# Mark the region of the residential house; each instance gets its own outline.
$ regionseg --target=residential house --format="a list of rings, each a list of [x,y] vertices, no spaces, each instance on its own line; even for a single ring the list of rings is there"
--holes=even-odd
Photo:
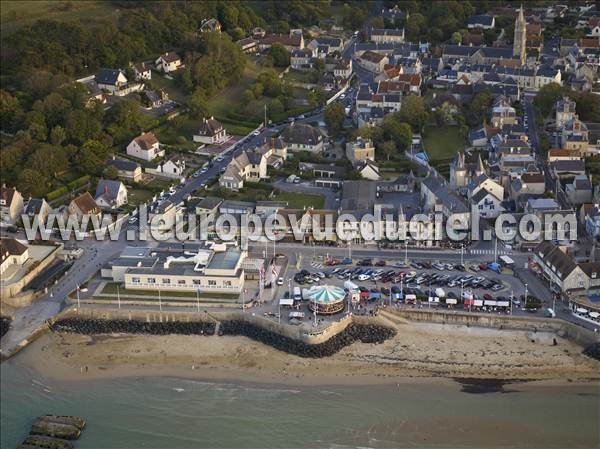
[[[102,208],[112,209],[120,207],[127,204],[127,189],[124,184],[120,181],[100,179],[96,188],[95,201],[98,206]]]
[[[307,151],[315,153],[322,153],[324,146],[324,141],[323,136],[319,129],[307,124],[296,123],[292,123],[283,130],[281,137],[291,151]]]
[[[505,209],[501,206],[502,200],[497,197],[496,195],[489,191],[484,186],[475,192],[470,198],[471,204],[473,204],[479,216],[483,218],[497,218]]]
[[[552,163],[559,160],[567,160],[578,161],[582,159],[580,152],[577,150],[559,149],[555,148],[548,151],[547,158],[548,163]]]
[[[198,134],[193,136],[193,141],[211,145],[217,145],[226,142],[229,138],[225,129],[222,124],[211,116],[209,119],[203,118],[203,120],[198,131]]]
[[[373,143],[370,139],[366,139],[359,136],[355,141],[346,143],[346,157],[355,165],[359,162],[368,160],[375,161],[375,149]]]
[[[494,102],[492,106],[491,123],[493,127],[501,127],[506,124],[517,124],[517,116],[516,111],[509,102],[504,96],[499,96]]]
[[[362,67],[371,72],[378,74],[382,72],[385,65],[390,61],[386,55],[369,50],[363,53],[358,60],[358,62]]]
[[[168,52],[159,56],[155,62],[156,69],[165,73],[170,73],[176,71],[183,66],[181,58],[174,52]]]
[[[158,163],[156,167],[150,167],[146,168],[146,173],[152,174],[157,176],[162,177],[173,179],[180,179],[184,177],[186,166],[185,160],[177,156],[172,157],[159,163]]]
[[[201,33],[212,32],[221,33],[221,25],[219,21],[215,18],[208,18],[210,19],[205,19],[201,21],[200,27],[200,31]]]
[[[290,54],[290,67],[295,70],[307,70],[311,69],[314,65],[315,60],[316,56],[313,50],[307,47],[306,48],[293,50]]]
[[[22,267],[29,258],[29,248],[24,244],[13,238],[0,238],[0,276],[4,275],[7,270],[12,269],[14,270]]]
[[[556,103],[556,128],[560,129],[568,122],[574,119],[576,115],[576,102],[572,100],[568,97],[561,97]]]
[[[177,206],[171,200],[164,200],[157,205],[151,208],[148,215],[148,221],[150,228],[159,232],[165,232],[174,229],[175,224],[176,224],[179,211]]]
[[[435,205],[440,205],[442,209],[442,213],[445,219],[455,214],[455,218],[469,224],[471,223],[471,213],[469,208],[463,201],[451,188],[443,179],[435,175],[430,174],[424,179],[420,185],[421,189],[420,195],[424,205],[425,211],[434,211]]]
[[[133,70],[135,77],[136,81],[146,80],[150,80],[151,78],[151,69],[144,62],[141,62],[133,64]]]
[[[582,156],[586,156],[588,154],[589,132],[586,124],[580,120],[576,114],[574,118],[566,122],[563,127],[562,136],[562,148],[573,150],[578,150]]]
[[[579,175],[585,175],[585,162],[582,160],[558,160],[550,164],[550,171],[553,173],[554,177],[564,178],[567,177],[571,177]]]
[[[495,26],[495,19],[493,15],[487,15],[477,15],[469,17],[467,24],[468,29],[493,29]]]
[[[0,189],[0,221],[7,224],[15,224],[20,218],[24,210],[24,204],[22,195],[14,187],[8,188],[4,183]]]
[[[592,202],[592,184],[591,179],[584,175],[578,175],[574,177],[573,181],[565,186],[565,192],[568,199],[571,204],[576,205],[580,205],[584,203]]]
[[[45,223],[47,218],[50,213],[52,209],[51,208],[44,198],[30,198],[25,208],[24,213],[29,216],[30,220],[33,220],[37,215],[39,223]]]
[[[148,108],[156,108],[160,106],[163,102],[163,95],[167,95],[162,91],[162,95],[156,91],[150,90],[145,90],[140,93],[141,101],[144,106]]]
[[[220,186],[232,190],[236,191],[244,187],[244,182],[258,182],[262,179],[267,178],[267,160],[264,155],[259,151],[244,151],[233,158],[227,167],[225,172],[220,176],[219,181]]]
[[[233,200],[224,200],[219,207],[219,214],[251,214],[255,212],[256,203],[254,202]]]
[[[389,181],[382,181],[378,183],[377,188],[378,192],[384,193],[399,192],[413,192],[415,188],[416,180],[412,170],[411,170],[409,174],[403,175],[398,176],[395,180]]]
[[[274,44],[279,44],[285,47],[290,52],[297,49],[304,49],[304,40],[302,30],[290,30],[289,35],[279,34],[269,34],[262,37],[258,38],[258,44],[261,51],[267,50]]]
[[[345,84],[350,78],[353,72],[352,61],[351,59],[341,58],[336,64],[334,71],[334,75],[336,79],[340,85]]]
[[[314,184],[319,187],[336,188],[340,188],[343,184],[343,180],[345,172],[343,167],[330,164],[319,164],[304,162],[299,162],[299,169],[300,173],[310,173],[314,178]]]
[[[67,209],[68,215],[75,215],[78,219],[82,219],[84,217],[91,217],[95,216],[100,218],[101,212],[100,208],[90,193],[86,191],[73,199],[70,203]]]
[[[127,146],[127,155],[146,161],[150,161],[158,157],[164,157],[165,151],[160,149],[160,145],[155,135],[151,132],[147,133],[143,133],[139,136],[133,139]]]
[[[197,215],[202,216],[214,215],[223,201],[223,199],[215,197],[206,197],[198,199],[199,201],[195,202],[194,207],[194,211]]]
[[[381,177],[378,165],[371,159],[365,159],[358,162],[356,166],[357,171],[363,179],[369,179],[367,180],[377,181],[381,179]]]
[[[115,167],[117,170],[118,176],[120,179],[129,180],[135,182],[140,182],[142,178],[142,170],[140,165],[136,162],[128,160],[120,159],[116,159],[113,155],[112,159],[106,160],[106,167]]]
[[[389,29],[371,28],[369,33],[370,41],[378,44],[393,43],[403,43],[405,39],[404,29]]]
[[[257,40],[252,37],[247,37],[236,41],[236,43],[241,49],[243,53],[248,54],[253,54],[257,52],[258,48],[258,44]]]
[[[586,214],[584,222],[587,233],[594,238],[600,238],[600,204],[594,204],[589,210]]]
[[[504,187],[495,181],[490,178],[484,173],[474,178],[469,182],[467,186],[468,192],[468,198],[471,200],[473,196],[483,189],[493,195],[501,202],[503,201],[504,197]]]
[[[543,173],[535,172],[528,172],[522,174],[510,183],[510,198],[517,202],[522,195],[535,195],[542,196],[546,190],[545,177]]]
[[[99,89],[109,92],[110,94],[114,94],[124,89],[127,85],[128,81],[123,71],[116,69],[112,69],[102,68],[95,76],[95,80],[97,85]]]

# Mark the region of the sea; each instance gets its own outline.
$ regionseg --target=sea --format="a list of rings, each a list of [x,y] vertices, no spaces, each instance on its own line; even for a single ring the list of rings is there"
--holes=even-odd
[[[467,388],[459,382],[448,381],[404,382],[389,385],[351,386],[301,386],[263,385],[248,378],[248,383],[210,382],[164,377],[151,377],[84,381],[49,381],[28,367],[17,356],[0,364],[1,449],[16,448],[26,435],[34,418],[47,413],[82,416],[88,421],[80,440],[75,442],[75,449],[136,448],[330,448],[334,449],[357,448],[600,448],[600,393],[598,384],[576,384],[557,387],[525,384],[510,384],[495,388]]]

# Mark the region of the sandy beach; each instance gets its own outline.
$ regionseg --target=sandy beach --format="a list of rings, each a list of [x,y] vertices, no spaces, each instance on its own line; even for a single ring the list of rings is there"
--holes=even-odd
[[[165,336],[117,335],[88,336],[64,333],[47,333],[19,355],[29,365],[46,377],[58,380],[111,378],[118,377],[169,376],[210,380],[225,380],[277,384],[360,384],[391,383],[406,379],[451,378],[467,378],[521,380],[540,380],[562,382],[600,380],[599,363],[582,355],[579,346],[552,334],[511,331],[425,323],[408,323],[397,326],[397,336],[379,345],[355,343],[329,358],[317,359],[302,358],[281,352],[245,337],[214,336],[210,337],[174,335]]]

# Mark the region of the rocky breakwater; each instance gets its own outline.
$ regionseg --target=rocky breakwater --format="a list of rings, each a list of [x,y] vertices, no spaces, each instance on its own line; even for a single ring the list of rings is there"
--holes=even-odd
[[[188,322],[177,321],[163,322],[146,322],[135,320],[114,320],[71,318],[66,318],[54,322],[50,326],[51,330],[55,332],[68,332],[88,335],[103,334],[117,334],[121,333],[159,335],[179,334],[184,335],[203,335],[210,336],[215,334],[216,324],[215,322],[192,321]]]
[[[8,318],[4,317],[0,317],[0,338],[4,336],[8,331],[10,327],[10,322],[12,321]]]
[[[69,440],[74,440],[78,439],[86,423],[84,419],[72,416],[44,415],[36,419],[33,423],[31,427],[30,433],[18,447],[18,449],[73,449],[74,445]]]
[[[257,325],[243,321],[234,320],[222,321],[219,330],[219,335],[245,336],[284,352],[306,358],[321,358],[331,356],[358,340],[364,343],[381,343],[395,335],[397,331],[384,326],[372,324],[359,324],[353,323],[349,325],[342,331],[333,336],[325,342],[317,344],[308,344],[265,329]]]
[[[587,356],[596,360],[600,361],[600,342],[596,342],[589,345],[583,350],[583,354]]]

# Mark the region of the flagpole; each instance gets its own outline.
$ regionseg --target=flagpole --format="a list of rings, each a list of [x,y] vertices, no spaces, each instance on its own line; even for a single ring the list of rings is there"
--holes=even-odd
[[[117,292],[118,306],[119,310],[121,308],[120,295],[119,285],[117,283]]]
[[[79,297],[80,287],[78,283],[77,286],[76,290],[78,309],[80,309],[80,295]]]
[[[200,302],[199,300],[200,288],[198,288],[196,289],[197,297],[197,312],[200,313]]]
[[[159,305],[159,309],[162,313],[162,307],[161,294],[160,287],[158,290]]]

